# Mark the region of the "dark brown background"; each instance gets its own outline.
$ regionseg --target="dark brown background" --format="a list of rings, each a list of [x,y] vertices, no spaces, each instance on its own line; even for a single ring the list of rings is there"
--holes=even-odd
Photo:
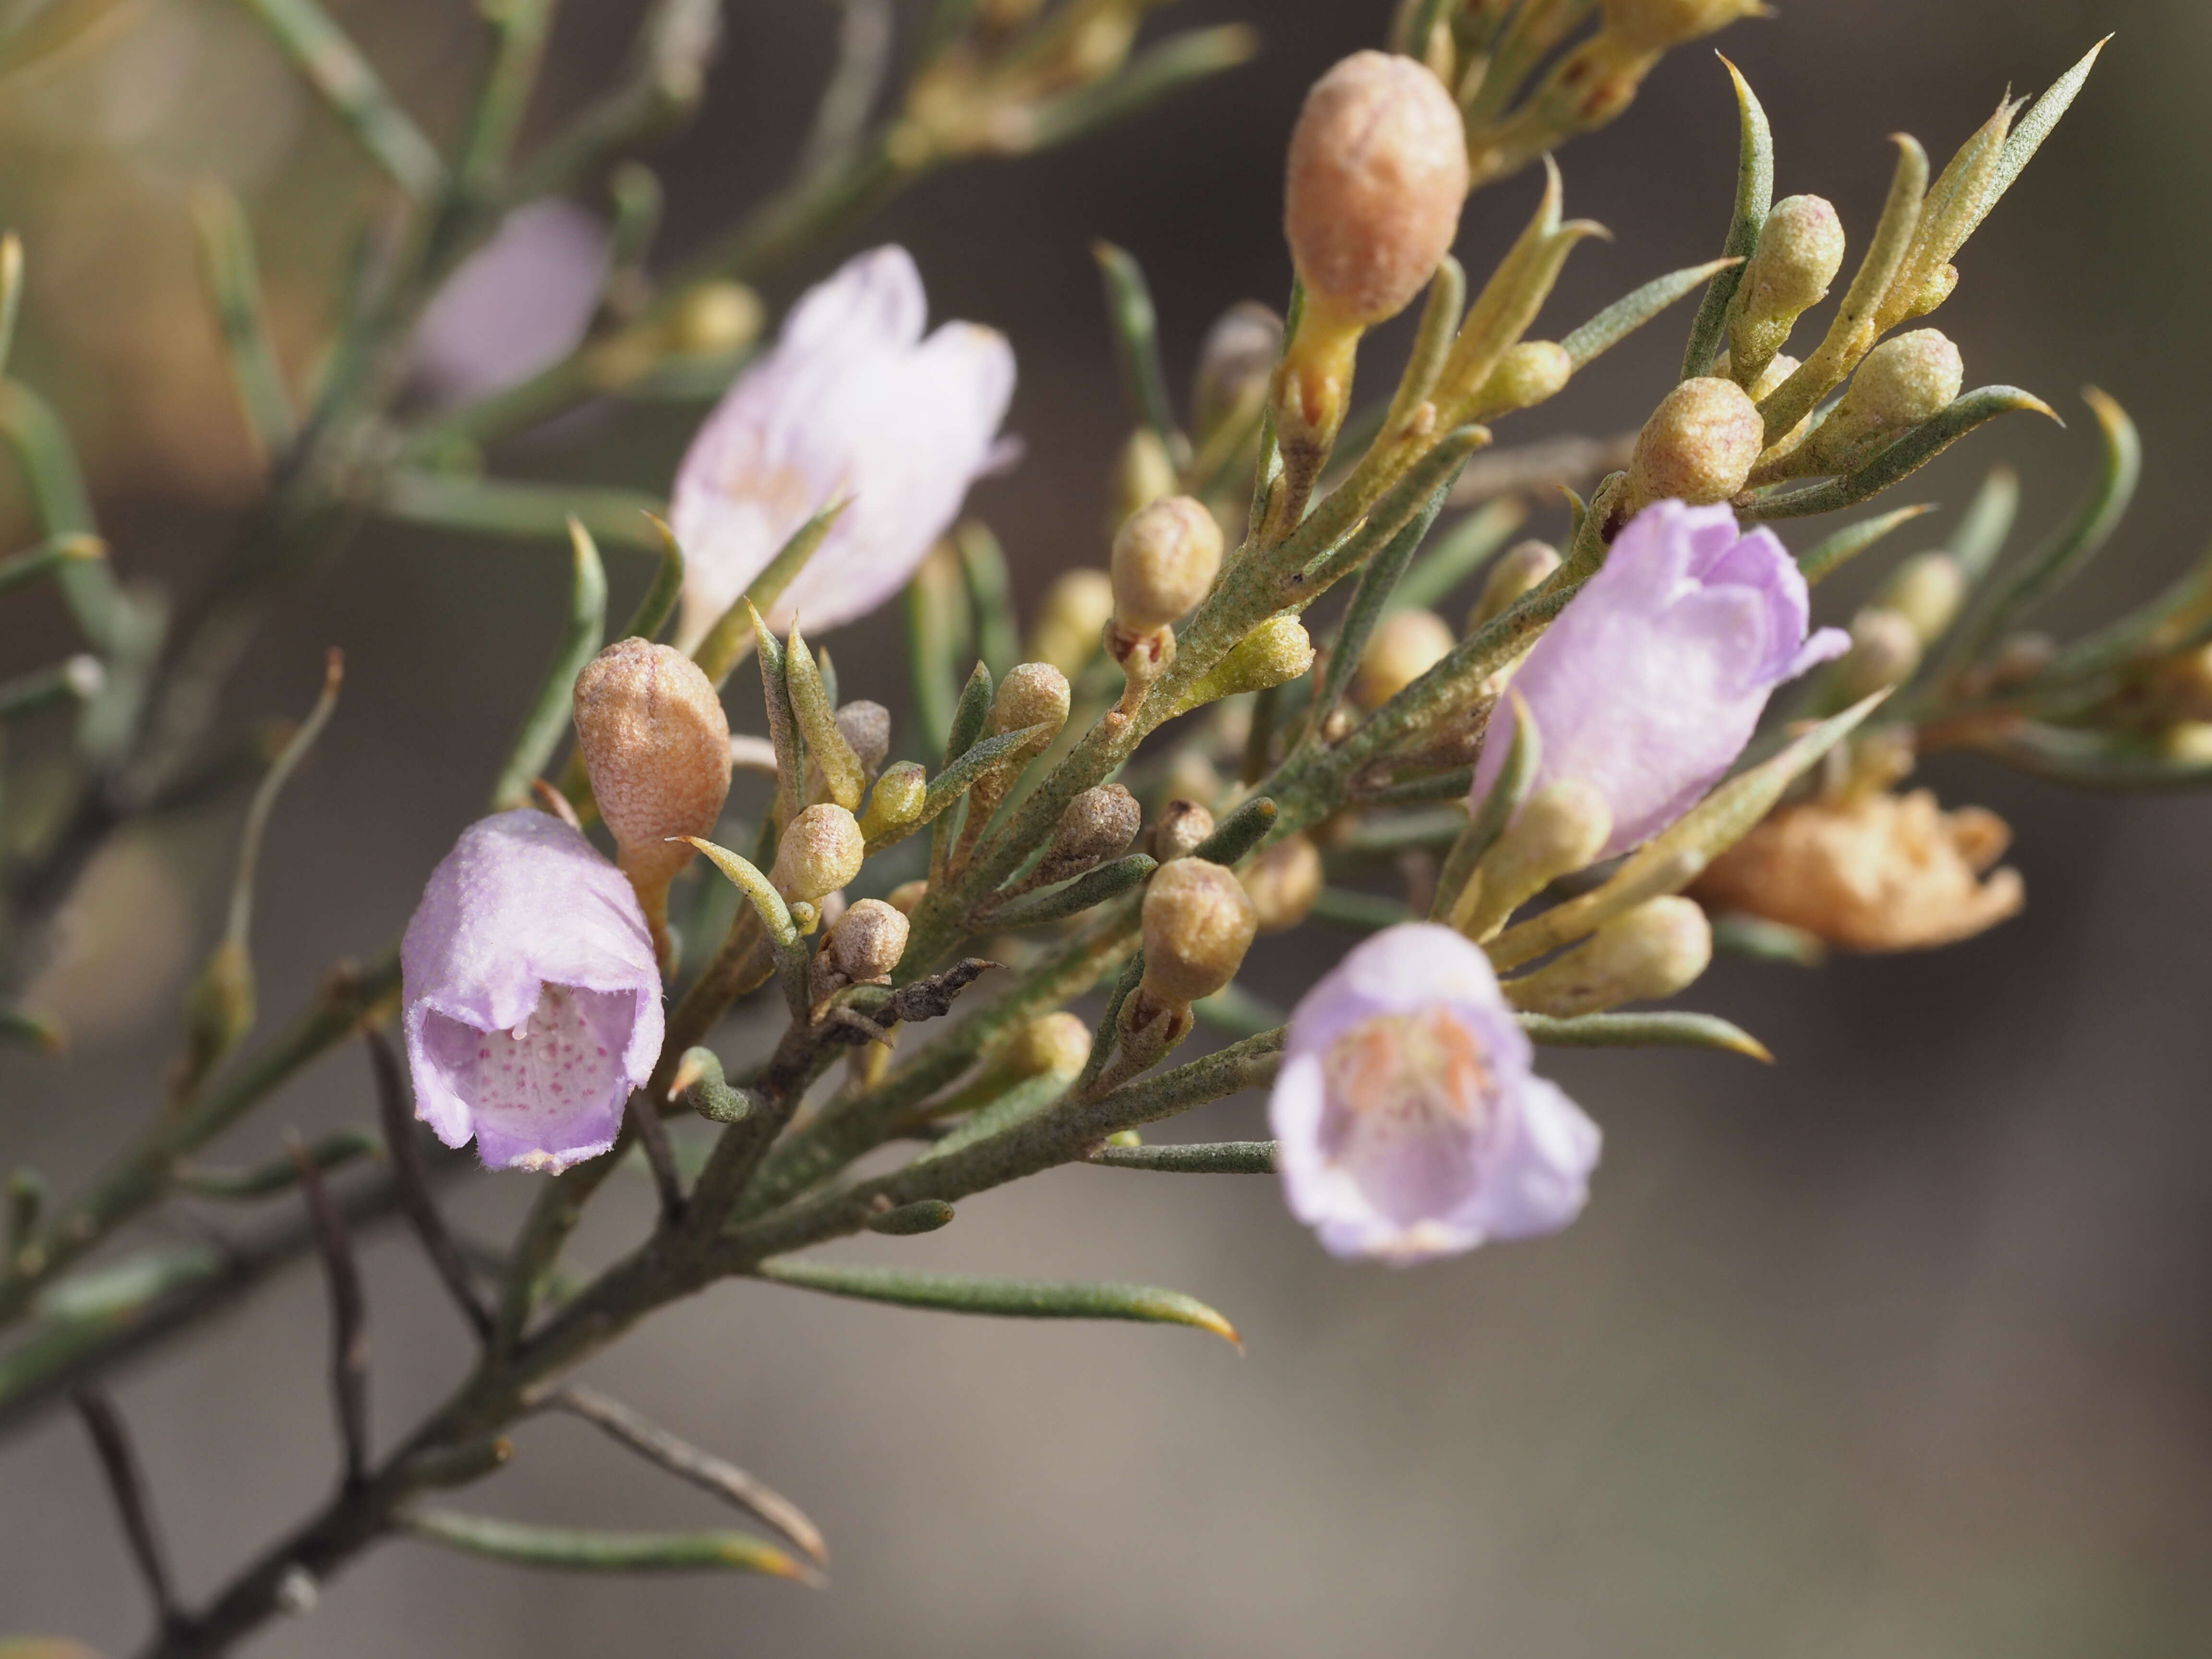
[[[1403,1273],[1334,1265],[1283,1212],[1272,1184],[1066,1173],[969,1204],[947,1235],[861,1252],[981,1269],[1174,1283],[1227,1310],[1249,1352],[1178,1331],[970,1323],[732,1287],[660,1319],[594,1374],[797,1497],[832,1537],[838,1584],[823,1595],[769,1583],[540,1577],[394,1544],[256,1650],[273,1655],[1153,1654],[1883,1656],[2173,1656],[2212,1646],[2211,1148],[2205,801],[2084,799],[1962,763],[1932,779],[2014,819],[2029,914],[1961,950],[1803,971],[1724,963],[1696,996],[1767,1039],[1778,1069],[1705,1056],[1567,1055],[1546,1063],[1606,1127],[1609,1146],[1588,1217],[1562,1238]],[[2069,605],[2101,617],[2198,553],[2204,536],[2207,14],[2192,0],[1802,0],[1726,39],[1775,117],[1782,190],[1828,193],[1863,240],[1903,127],[1945,155],[2010,83],[2039,88],[2107,28],[2121,33],[2077,110],[1966,254],[1962,292],[1942,316],[1976,380],[2029,386],[2070,412],[2092,377],[2144,422],[2148,481],[2123,540]],[[123,567],[190,584],[217,546],[240,471],[180,230],[179,187],[210,167],[241,179],[263,228],[288,338],[310,339],[325,268],[363,185],[342,139],[288,94],[240,13],[214,0],[155,0],[140,24],[0,115],[0,203],[33,234],[32,376],[65,393],[97,463]],[[1285,287],[1274,217],[1280,146],[1303,86],[1383,26],[1382,0],[1189,0],[1170,21],[1251,15],[1268,36],[1261,62],[1109,137],[930,182],[868,233],[914,247],[939,310],[1006,328],[1021,356],[1025,466],[978,492],[1032,596],[1054,568],[1100,557],[1106,461],[1124,428],[1086,244],[1106,234],[1146,261],[1177,374],[1224,304]],[[232,702],[239,718],[303,706],[326,641],[350,653],[345,708],[280,814],[256,930],[270,1014],[281,1016],[331,957],[386,940],[482,793],[556,629],[562,577],[556,551],[381,530],[290,608]],[[123,1388],[189,1589],[200,1593],[327,1486],[320,1291],[299,1272],[220,1330],[133,1374]],[[0,1139],[69,1184],[153,1107],[174,1026],[162,975],[208,937],[235,816],[216,812],[117,861],[132,928],[100,993],[151,1010],[62,1069],[0,1058]],[[1626,119],[1566,154],[1570,207],[1617,233],[1577,254],[1545,326],[1563,328],[1648,276],[1710,255],[1727,216],[1734,120],[1718,68],[1695,49],[1671,58]],[[143,1631],[143,1610],[78,1430],[55,1420],[0,1446],[0,1627],[71,1631],[116,1651]],[[826,5],[740,1],[705,120],[664,156],[672,247],[696,239],[780,175],[830,39]],[[520,1517],[635,1526],[713,1522],[710,1506],[559,1424],[526,1428],[514,1469],[472,1501]],[[460,1332],[409,1249],[373,1249],[379,1422],[390,1432],[441,1395],[462,1363]],[[458,0],[341,6],[428,119],[450,120],[470,28]],[[1994,458],[2022,466],[2031,531],[2061,511],[2087,474],[2089,437],[2020,421],[1984,434],[1914,493],[1955,506]],[[580,422],[504,459],[513,471],[664,484],[683,419]],[[1516,435],[1631,425],[1667,384],[1686,314],[1622,349]],[[241,1133],[238,1156],[266,1151],[277,1127],[365,1114],[360,1059],[338,1056]],[[550,105],[581,97],[625,35],[635,6],[575,4],[562,27]],[[898,701],[895,629],[884,619],[835,641],[851,689]],[[1485,267],[1529,207],[1526,178],[1476,199],[1461,252]],[[1288,1000],[1343,941],[1322,933],[1255,964],[1255,988]],[[50,651],[54,619],[15,605],[0,623],[9,665]],[[1213,1108],[1191,1133],[1255,1133],[1258,1101]],[[641,1224],[632,1189],[586,1243],[606,1251]],[[515,1212],[526,1182],[506,1178],[474,1206],[487,1228]]]

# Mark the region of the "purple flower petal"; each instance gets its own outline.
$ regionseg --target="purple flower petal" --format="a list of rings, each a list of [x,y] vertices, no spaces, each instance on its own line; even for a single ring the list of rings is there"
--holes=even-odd
[[[1660,501],[1637,516],[1618,536],[1604,565],[1542,636],[1514,675],[1512,687],[1526,701],[1543,747],[1535,787],[1573,777],[1604,794],[1614,818],[1607,855],[1628,850],[1667,828],[1727,772],[1752,736],[1773,688],[1848,646],[1839,631],[1827,629],[1807,640],[1810,597],[1797,564],[1768,530],[1741,534],[1728,508]],[[1502,768],[1505,744],[1492,744],[1477,767],[1473,798],[1480,802]]]
[[[671,520],[689,560],[681,632],[688,641],[703,635],[808,519],[841,497],[851,500],[835,527],[767,617],[780,629],[799,617],[816,635],[864,615],[896,593],[959,512],[971,482],[1004,461],[998,434],[1015,385],[1013,353],[1002,335],[969,323],[949,323],[925,338],[926,296],[910,255],[892,246],[859,256],[802,299],[791,314],[776,346],[735,384],[702,427],[678,470]]]
[[[647,925],[629,882],[577,831],[536,811],[520,809],[472,823],[433,872],[402,942],[403,1021],[420,1116],[451,1146],[475,1139],[486,1167],[556,1170],[607,1151],[617,1137],[629,1092],[646,1081],[658,1056],[663,1033],[660,981]]]
[[[1600,1148],[1600,1132],[1561,1092],[1530,1073],[1531,1046],[1513,1019],[1484,952],[1448,927],[1407,923],[1362,944],[1310,991],[1292,1016],[1283,1067],[1269,1103],[1290,1206],[1333,1253],[1407,1263],[1470,1249],[1488,1240],[1526,1237],[1564,1228],[1580,1212]]]
[[[455,272],[427,307],[414,343],[416,372],[434,399],[447,404],[477,398],[514,385],[563,357],[582,340],[605,287],[610,255],[607,232],[598,218],[572,204],[556,198],[532,204],[508,216],[495,235]]]

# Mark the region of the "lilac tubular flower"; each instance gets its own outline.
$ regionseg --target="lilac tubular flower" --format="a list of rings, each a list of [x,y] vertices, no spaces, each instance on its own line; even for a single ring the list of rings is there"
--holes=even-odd
[[[427,307],[415,341],[415,372],[436,401],[456,404],[510,387],[558,361],[581,343],[605,285],[611,254],[607,232],[599,218],[571,203],[556,198],[520,208],[507,217],[496,234],[456,271]]]
[[[1390,927],[1359,945],[1306,994],[1291,1017],[1284,1063],[1269,1108],[1290,1207],[1335,1255],[1377,1257],[1401,1265],[1564,1229],[1581,1212],[1602,1140],[1597,1127],[1557,1087],[1531,1073],[1531,1043],[1515,1021],[1484,951],[1449,928],[1423,922]]]
[[[948,323],[924,338],[927,299],[912,257],[895,245],[860,255],[804,296],[790,313],[775,348],[737,381],[702,428],[681,464],[673,492],[670,520],[688,560],[681,633],[687,644],[702,636],[810,517],[842,498],[851,504],[765,618],[781,632],[797,616],[814,635],[865,615],[899,592],[958,513],[972,481],[1005,459],[998,434],[1015,385],[1014,356],[1003,335],[970,323]]]
[[[1527,703],[1542,746],[1534,787],[1575,778],[1598,788],[1612,811],[1613,829],[1603,857],[1634,848],[1671,824],[1724,775],[1749,740],[1773,688],[1849,648],[1849,635],[1830,628],[1807,638],[1810,601],[1804,577],[1782,544],[1764,527],[1742,535],[1728,508],[1661,501],[1643,511],[1620,533],[1601,568],[1546,632],[1513,676],[1512,687]],[[1472,799],[1480,804],[1502,766],[1507,744],[1490,743],[1476,771]]]
[[[605,1152],[617,1139],[629,1092],[647,1080],[663,1040],[661,983],[647,926],[629,880],[577,831],[547,815],[524,808],[472,823],[433,872],[402,941],[403,1022],[420,1117],[451,1147],[475,1138],[484,1166],[555,1171]]]

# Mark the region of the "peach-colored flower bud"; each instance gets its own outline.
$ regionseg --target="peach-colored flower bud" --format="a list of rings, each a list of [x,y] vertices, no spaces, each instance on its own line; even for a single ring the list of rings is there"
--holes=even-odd
[[[1703,910],[1691,899],[1667,896],[1635,907],[1601,926],[1588,940],[1527,975],[1504,983],[1505,994],[1515,1008],[1565,1018],[1602,1012],[1628,1002],[1663,999],[1687,988],[1709,967],[1712,953],[1711,929]]]
[[[1474,633],[1502,614],[1549,578],[1563,562],[1556,550],[1544,541],[1531,539],[1516,544],[1498,558],[1486,579],[1480,596],[1468,617],[1468,632]]]
[[[1352,700],[1362,709],[1375,710],[1420,678],[1450,652],[1455,642],[1451,629],[1442,617],[1427,610],[1408,609],[1389,615],[1376,626],[1363,650],[1352,686]]]
[[[1100,635],[1114,612],[1114,589],[1111,577],[1103,570],[1079,568],[1061,574],[1048,590],[1037,614],[1028,651],[1030,659],[1049,663],[1072,678],[1087,665],[1099,648]]]
[[[1161,1005],[1186,1006],[1218,990],[1233,978],[1254,939],[1258,921],[1253,902],[1235,875],[1222,866],[1186,857],[1162,866],[1147,887],[1140,914],[1146,964],[1139,990]]]
[[[1159,500],[1129,517],[1115,537],[1112,552],[1113,620],[1119,629],[1131,635],[1151,635],[1195,607],[1207,594],[1219,569],[1224,543],[1218,524],[1201,502],[1186,495]]]
[[[900,884],[887,896],[887,902],[902,913],[910,917],[927,896],[928,889],[927,880],[917,879]]]
[[[1370,324],[1401,311],[1427,282],[1453,241],[1469,179],[1465,134],[1457,106],[1433,73],[1411,58],[1363,50],[1339,62],[1310,91],[1291,141],[1287,172],[1285,230],[1307,299],[1348,323]]]
[[[857,983],[885,984],[904,952],[910,931],[908,915],[883,900],[861,899],[847,909],[830,929],[823,947],[834,968],[848,981]]]
[[[1765,443],[1764,421],[1753,400],[1732,380],[1705,376],[1680,382],[1661,403],[1638,435],[1630,470],[1630,489],[1625,512],[1631,516],[1655,501],[1671,499],[1698,506],[1723,502],[1742,489]]]
[[[1297,927],[1311,914],[1325,884],[1321,852],[1309,836],[1295,834],[1266,849],[1241,876],[1242,883],[1253,904],[1258,933],[1276,933]]]
[[[1193,428],[1201,442],[1241,409],[1255,415],[1276,364],[1283,352],[1285,321],[1267,306],[1247,300],[1233,306],[1213,324],[1201,347],[1193,394]]]
[[[865,840],[857,820],[848,810],[826,802],[807,807],[795,816],[781,837],[769,879],[787,901],[817,901],[850,882],[859,873],[865,854]]]
[[[599,808],[617,843],[619,864],[635,888],[658,945],[665,945],[666,890],[672,878],[695,854],[690,846],[670,837],[711,836],[726,796],[732,768],[727,720],[714,685],[690,659],[670,647],[634,638],[612,643],[585,666],[574,688],[574,712],[579,746]]]

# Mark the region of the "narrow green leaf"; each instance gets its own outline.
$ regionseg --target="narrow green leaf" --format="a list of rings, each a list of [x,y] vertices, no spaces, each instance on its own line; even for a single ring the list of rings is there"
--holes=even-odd
[[[2202,787],[2212,779],[2212,757],[2172,751],[2154,738],[2131,732],[2111,732],[2023,721],[1973,744],[1977,750],[2032,775],[2074,787],[2099,792],[2131,792]]]
[[[848,497],[831,503],[796,530],[739,599],[730,606],[693,650],[692,656],[718,690],[742,659],[749,643],[756,638],[759,617],[769,611],[830,533],[851,500]]]
[[[1219,991],[1192,1005],[1194,1013],[1203,1024],[1241,1036],[1255,1036],[1283,1026],[1287,1017],[1282,1010],[1232,981]]]
[[[1729,309],[1741,280],[1742,264],[1753,252],[1771,206],[1774,171],[1773,147],[1770,124],[1759,100],[1736,66],[1723,58],[1732,81],[1739,106],[1741,135],[1737,187],[1730,224],[1723,242],[1722,258],[1734,261],[1714,274],[1693,324],[1680,377],[1685,380],[1708,375],[1724,341]]]
[[[1651,320],[1698,287],[1742,260],[1735,255],[1664,275],[1636,289],[1568,334],[1560,343],[1577,371]]]
[[[1032,112],[1032,148],[1043,149],[1063,143],[1124,120],[1167,96],[1249,62],[1259,51],[1258,32],[1243,25],[1234,24],[1176,33],[1135,55],[1119,74],[1042,103]]]
[[[664,547],[651,519],[667,511],[664,499],[629,489],[524,482],[422,469],[399,468],[383,476],[370,506],[385,517],[459,533],[531,539],[568,538],[570,520],[581,520],[601,546],[658,552]]]
[[[10,447],[22,472],[41,533],[49,538],[98,536],[90,499],[69,434],[49,403],[21,381],[0,380],[0,436]],[[133,608],[122,592],[106,559],[70,561],[57,568],[55,575],[74,620],[94,649],[111,659],[135,631],[125,611]]]
[[[1430,805],[1462,799],[1470,793],[1473,778],[1473,767],[1462,767],[1432,773],[1361,792],[1357,798],[1361,805],[1368,806],[1401,806]]]
[[[532,781],[544,774],[571,724],[575,680],[603,644],[607,589],[605,570],[595,543],[580,520],[569,520],[573,558],[570,611],[562,638],[500,773],[491,799],[495,811],[530,805]]]
[[[264,465],[286,453],[296,433],[298,419],[271,336],[250,224],[236,196],[218,179],[204,181],[192,194],[192,214],[202,243],[203,259],[234,385],[254,442]]]
[[[1223,1315],[1194,1298],[1173,1291],[1127,1284],[1038,1282],[805,1261],[779,1256],[760,1263],[756,1272],[772,1282],[846,1297],[916,1308],[995,1316],[1048,1319],[1107,1319],[1184,1325],[1211,1332],[1241,1347],[1241,1338]]]
[[[79,533],[51,536],[23,551],[0,561],[0,593],[26,585],[55,573],[71,562],[91,560],[104,560],[107,555],[106,544],[97,537]]]
[[[1623,861],[1613,877],[1598,889],[1559,904],[1507,930],[1485,947],[1501,972],[1537,959],[1587,934],[1612,917],[1651,898],[1682,890],[1701,873],[1710,860],[1760,823],[1793,783],[1862,722],[1889,694],[1875,694],[1808,731],[1770,759],[1724,781],[1675,823]]]
[[[1176,419],[1160,353],[1156,309],[1141,266],[1130,252],[1107,241],[1097,240],[1091,250],[1102,275],[1109,322],[1113,335],[1126,398],[1136,421],[1152,430],[1178,466],[1188,463],[1188,445]],[[1005,668],[994,662],[994,672],[1003,672]]]
[[[981,521],[966,520],[956,527],[951,539],[961,564],[975,628],[978,653],[996,676],[1001,677],[1019,661],[1019,637],[1006,562],[997,537]]]
[[[1220,865],[1234,866],[1257,847],[1267,835],[1279,813],[1274,800],[1262,795],[1244,802],[1218,824],[1213,833],[1195,848],[1192,855]]]
[[[438,198],[447,185],[447,169],[435,148],[397,102],[352,40],[315,0],[245,0],[305,79],[313,86],[370,155],[415,199],[426,202]]]
[[[962,694],[962,676],[957,664],[969,653],[973,636],[970,609],[966,601],[964,577],[952,556],[941,547],[924,561],[906,588],[907,646],[914,706],[925,757],[951,758],[951,734]]]
[[[932,779],[926,792],[920,817],[902,833],[907,833],[937,820],[964,793],[978,776],[991,769],[1006,757],[1049,735],[1049,725],[1041,725],[994,736],[975,744],[958,759]]]
[[[809,757],[820,770],[830,800],[851,811],[860,808],[866,781],[859,757],[836,723],[832,695],[795,619],[790,629],[784,658],[785,679],[793,717],[803,736]]]
[[[1458,911],[1470,881],[1519,811],[1533,784],[1540,759],[1541,738],[1527,704],[1516,692],[1509,695],[1514,723],[1510,744],[1496,779],[1454,844],[1440,874],[1430,920],[1449,923]],[[1491,730],[1494,738],[1496,722],[1493,714]]]
[[[765,714],[777,765],[777,805],[772,819],[777,825],[787,825],[803,807],[804,763],[800,738],[788,689],[787,653],[748,598],[738,602],[744,607],[750,631],[758,654]]]
[[[1980,210],[1966,228],[1971,234],[2007,191],[2075,101],[2111,36],[2101,40],[2037,100],[2031,108],[2012,125],[1992,180]]]
[[[941,1230],[957,1218],[954,1206],[940,1200],[923,1200],[892,1209],[868,1222],[868,1231],[887,1236],[900,1237],[919,1236]]]
[[[2012,527],[2019,506],[2020,486],[2017,474],[2008,466],[2001,465],[1992,468],[1955,529],[1946,550],[1956,562],[1969,588],[1981,581],[1994,564]]]
[[[1805,516],[1840,510],[1865,501],[1909,477],[1978,427],[2007,412],[2037,412],[2056,421],[2059,417],[2042,399],[2016,387],[1996,386],[1966,393],[1934,417],[1911,430],[1857,471],[1816,485],[1782,493],[1753,496],[1736,507],[1740,520],[1754,522]]]
[[[1678,1047],[1715,1049],[1735,1053],[1771,1064],[1774,1057],[1761,1042],[1731,1023],[1714,1016],[1691,1012],[1608,1013],[1561,1018],[1531,1013],[1516,1015],[1521,1028],[1538,1044],[1570,1047]]]
[[[1797,562],[1808,586],[1816,584],[1908,522],[1934,509],[1924,504],[1905,507],[1846,527],[1837,532],[1798,556]]]
[[[1808,931],[1742,912],[1723,912],[1711,917],[1715,951],[1808,968],[1818,966],[1827,957],[1826,943]]]
[[[1361,569],[1359,580],[1324,666],[1306,730],[1315,738],[1348,693],[1372,631],[1388,611],[1390,598],[1442,509],[1450,488],[1448,483],[1433,491],[1427,501]]]
[[[980,922],[994,931],[1014,931],[1061,921],[1090,909],[1143,884],[1158,866],[1156,860],[1143,854],[1133,854],[1094,869],[1059,887],[1023,897],[984,914]]]
[[[713,1570],[752,1571],[813,1584],[821,1582],[817,1571],[765,1539],[731,1530],[678,1533],[617,1532],[541,1526],[438,1510],[416,1510],[402,1514],[401,1523],[419,1539],[514,1565],[562,1571],[653,1572]]]
[[[798,933],[787,903],[768,877],[750,861],[717,844],[698,838],[684,838],[736,886],[753,908],[769,938],[779,948],[788,950],[797,942]],[[686,1061],[691,1054],[703,1051],[686,1050]]]
[[[1279,1170],[1277,1143],[1270,1140],[1122,1147],[1109,1145],[1091,1154],[1088,1162],[1102,1167],[1188,1174],[1271,1174]]]
[[[634,637],[654,641],[674,614],[681,599],[686,565],[684,556],[672,527],[658,515],[648,515],[661,544],[660,557],[651,582],[617,639]]]
[[[1330,887],[1323,889],[1310,913],[1311,920],[1356,932],[1378,932],[1414,919],[1407,907],[1401,901],[1345,889]]]

